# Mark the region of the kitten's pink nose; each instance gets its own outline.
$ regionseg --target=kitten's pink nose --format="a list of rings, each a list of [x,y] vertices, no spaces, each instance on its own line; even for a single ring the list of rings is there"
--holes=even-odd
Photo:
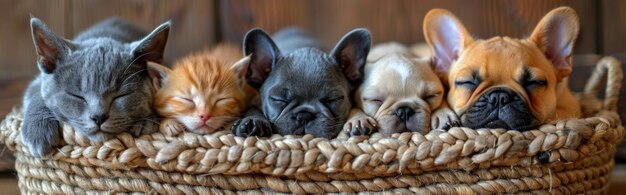
[[[204,122],[208,121],[211,117],[209,114],[201,114],[200,117],[200,119]]]

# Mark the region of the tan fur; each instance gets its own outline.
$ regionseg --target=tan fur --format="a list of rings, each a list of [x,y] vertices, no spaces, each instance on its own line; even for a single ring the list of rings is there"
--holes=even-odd
[[[164,121],[165,131],[169,134],[175,134],[181,131],[181,127],[177,126],[171,119],[175,119],[186,126],[187,130],[197,133],[210,133],[239,117],[245,111],[249,104],[256,95],[255,91],[247,85],[244,79],[238,71],[237,67],[233,67],[242,56],[242,52],[238,47],[231,45],[220,45],[214,48],[190,55],[179,60],[175,63],[172,70],[168,72],[166,78],[162,82],[162,87],[156,92],[154,107],[159,114],[171,120]],[[197,119],[203,114],[208,114],[210,118],[203,127],[202,121]]]
[[[565,39],[573,37],[574,42],[578,31],[578,18],[572,8],[558,8],[547,14],[541,21],[528,39],[518,39],[506,37],[495,37],[485,40],[473,39],[465,28],[459,29],[464,34],[460,37],[463,47],[458,59],[453,62],[446,75],[450,88],[447,96],[447,100],[451,108],[462,118],[467,109],[471,107],[484,92],[496,87],[507,87],[521,95],[529,107],[530,111],[539,124],[554,120],[580,116],[580,109],[579,104],[567,85],[567,77],[571,73],[571,68],[558,68],[544,54],[547,24],[555,21],[565,23],[568,28],[563,31],[561,36]],[[461,23],[456,17],[446,10],[436,9],[430,11],[425,18],[424,27],[427,42],[432,46],[433,42],[441,41],[434,29],[441,20],[453,18],[453,21],[458,23],[462,27]],[[530,74],[537,78],[547,80],[547,86],[543,89],[527,91],[517,82],[526,68],[530,70]],[[455,80],[466,77],[472,77],[472,71],[476,70],[483,80],[473,92],[454,85]],[[570,55],[565,60],[571,62]]]

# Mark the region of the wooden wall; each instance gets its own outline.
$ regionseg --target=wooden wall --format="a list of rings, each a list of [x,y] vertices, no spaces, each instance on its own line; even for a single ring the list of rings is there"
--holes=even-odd
[[[456,14],[462,21],[468,30],[477,37],[487,38],[498,35],[516,37],[525,37],[532,31],[539,20],[551,9],[564,5],[572,7],[578,11],[582,28],[575,50],[576,53],[595,53],[597,46],[595,39],[597,32],[594,25],[598,18],[596,12],[596,2],[585,0],[509,0],[505,1],[495,0],[472,1],[460,0],[446,0],[442,1],[430,0],[419,1],[409,0],[345,0],[337,1],[329,0],[307,1],[278,0],[264,1],[235,0],[221,0],[219,12],[220,20],[220,31],[224,36],[224,40],[239,41],[246,31],[254,27],[261,27],[271,33],[283,27],[293,25],[302,27],[320,38],[331,48],[344,34],[357,27],[367,27],[372,33],[374,42],[398,41],[404,43],[414,43],[424,41],[422,29],[424,15],[433,8],[445,8]]]
[[[289,0],[83,0],[3,0],[0,3],[0,16],[3,20],[0,24],[0,117],[4,116],[8,109],[20,101],[22,92],[28,82],[38,71],[35,65],[36,58],[30,34],[29,19],[30,14],[40,18],[48,24],[57,34],[70,38],[91,25],[107,17],[116,16],[130,20],[150,29],[167,20],[172,20],[173,26],[166,52],[166,62],[171,62],[181,56],[214,44],[221,41],[240,43],[245,32],[254,27],[260,27],[271,33],[283,27],[295,25],[311,32],[323,41],[328,47],[332,47],[344,34],[356,27],[365,27],[370,29],[376,42],[397,41],[408,44],[423,41],[422,22],[425,13],[432,8],[446,8],[455,13],[474,36],[486,38],[497,35],[520,37],[528,35],[542,16],[553,8],[564,5],[572,7],[578,11],[582,28],[575,50],[582,60],[580,64],[591,64],[598,56],[586,54],[615,54],[626,53],[626,2],[615,0],[506,0],[479,0],[473,1],[459,0]],[[575,69],[575,78],[585,78],[586,70],[580,73]],[[585,82],[574,82],[575,88],[579,88]],[[574,79],[582,81],[586,79]]]

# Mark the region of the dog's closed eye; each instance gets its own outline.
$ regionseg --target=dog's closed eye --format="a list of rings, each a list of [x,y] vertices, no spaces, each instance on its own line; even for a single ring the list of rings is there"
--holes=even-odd
[[[547,80],[528,80],[523,83],[523,85],[527,90],[531,90],[536,88],[541,87],[547,86]]]
[[[322,100],[322,103],[327,104],[328,104],[340,101],[344,99],[344,96],[338,96],[336,97],[326,98]]]
[[[534,76],[533,75],[529,69],[525,69],[523,76],[518,82],[521,85],[527,90],[532,90],[538,88],[547,86],[547,81],[545,78]]]
[[[439,97],[442,93],[440,90],[439,92],[435,92],[435,93],[424,96],[424,98],[422,99],[428,100],[426,101]]]
[[[276,96],[271,96],[268,98],[272,101],[276,103],[280,103],[282,104],[287,103],[287,100],[284,98]]]
[[[456,81],[454,82],[457,87],[464,87],[471,90],[474,90],[478,84],[478,83],[474,82],[476,81],[471,80],[467,81],[468,80],[463,80],[459,81]]]
[[[366,102],[375,104],[380,105],[383,103],[383,100],[378,98],[363,98],[363,101]]]

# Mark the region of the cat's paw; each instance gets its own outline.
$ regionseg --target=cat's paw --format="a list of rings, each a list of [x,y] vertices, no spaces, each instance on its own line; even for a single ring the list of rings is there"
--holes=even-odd
[[[355,116],[349,119],[344,125],[343,129],[348,132],[350,136],[370,135],[373,132],[377,129],[377,122],[371,117],[364,115],[360,116]]]
[[[460,120],[459,119],[455,112],[451,109],[447,107],[443,107],[436,110],[435,110],[431,116],[431,128],[434,129],[442,129],[446,130],[452,127],[456,127],[461,126]]]
[[[134,126],[133,127],[130,132],[131,134],[137,137],[141,135],[151,134],[157,132],[159,129],[159,124],[157,121],[156,117],[149,117],[141,121],[140,121]]]
[[[53,152],[55,146],[59,145],[61,140],[59,129],[59,124],[57,121],[49,120],[33,120],[25,119],[22,124],[20,132],[22,139],[23,144],[27,147],[33,157],[40,157],[48,155]]]
[[[262,117],[249,116],[240,119],[234,123],[231,129],[233,134],[237,136],[246,137],[255,136],[264,137],[270,137],[273,131],[271,122],[266,119]]]
[[[167,136],[175,136],[180,134],[184,132],[185,131],[185,127],[175,119],[163,119],[165,120],[161,121],[160,128],[160,132]]]

